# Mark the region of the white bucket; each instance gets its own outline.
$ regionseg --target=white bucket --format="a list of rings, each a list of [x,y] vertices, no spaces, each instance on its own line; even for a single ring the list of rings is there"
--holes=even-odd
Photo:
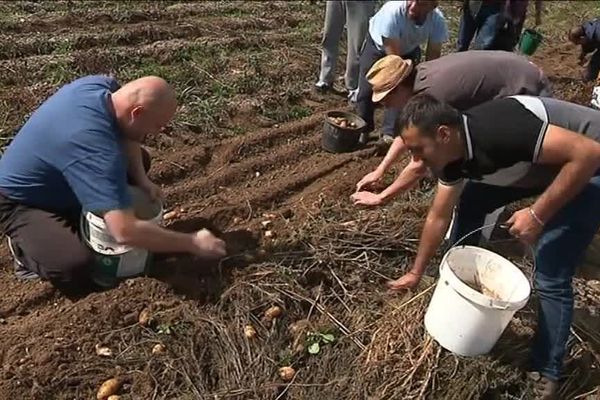
[[[474,356],[488,353],[496,343],[515,313],[527,303],[531,290],[529,281],[519,268],[504,257],[485,249],[472,246],[452,247],[445,255],[440,265],[440,277],[425,316],[425,326],[429,334],[445,349],[462,356]],[[484,294],[464,282],[480,283],[488,294]]]
[[[596,109],[600,110],[600,86],[595,86],[592,91],[591,107]]]
[[[96,261],[92,275],[95,282],[103,286],[109,287],[114,285],[119,279],[142,274],[144,272],[149,259],[149,254],[147,250],[120,245],[109,232],[102,216],[89,212],[84,212],[81,217],[81,231],[83,240],[96,254]],[[156,224],[160,224],[162,220],[163,210],[162,204],[152,201],[145,192],[136,187],[129,187],[131,193],[136,217],[140,219],[152,221]]]

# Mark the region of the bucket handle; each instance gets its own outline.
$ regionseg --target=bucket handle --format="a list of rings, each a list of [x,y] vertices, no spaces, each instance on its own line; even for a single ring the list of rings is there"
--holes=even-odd
[[[452,245],[451,248],[457,247],[463,241],[475,233],[479,232],[487,228],[494,227],[498,224],[492,223],[490,224],[484,225],[476,229],[469,232],[463,236]],[[533,262],[533,275],[534,277],[537,267],[535,257],[535,251],[532,245],[524,243],[531,253],[531,257]],[[533,277],[530,281],[531,286],[535,291],[535,285]],[[508,229],[508,225],[500,224],[498,226],[503,229]],[[496,306],[492,307],[499,309],[504,309],[504,310],[508,308],[508,305],[504,308]],[[512,292],[511,295],[507,301],[507,304],[512,296]],[[518,240],[518,238],[513,238],[512,240]]]

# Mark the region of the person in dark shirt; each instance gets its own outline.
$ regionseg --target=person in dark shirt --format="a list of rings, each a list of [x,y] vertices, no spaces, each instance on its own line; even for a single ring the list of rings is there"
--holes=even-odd
[[[534,285],[539,297],[539,320],[532,351],[532,371],[529,376],[534,380],[538,400],[556,399],[573,315],[574,300],[572,282],[575,271],[600,226],[600,111],[556,99],[527,96],[512,96],[483,103],[462,113],[426,94],[421,94],[413,98],[405,107],[400,119],[401,134],[413,158],[423,161],[439,178],[437,190],[423,228],[418,251],[412,267],[400,278],[387,284],[395,290],[415,287],[442,241],[456,206],[456,216],[450,240],[453,244],[482,226],[485,215],[497,208],[527,198],[536,197],[531,205],[517,211],[505,222],[511,235],[534,247],[535,260]],[[479,238],[472,234],[462,244],[476,244]]]
[[[581,50],[579,58],[580,65],[584,65],[586,55],[593,52],[583,76],[586,81],[592,81],[597,79],[600,69],[600,17],[593,20],[588,22],[587,22],[580,26],[573,28],[569,33],[569,40],[575,44],[581,46]]]
[[[387,56],[376,63],[367,76],[373,88],[373,100],[396,109],[401,109],[410,98],[420,93],[426,93],[453,106],[459,110],[465,110],[489,100],[520,94],[552,97],[550,82],[540,68],[523,56],[503,51],[472,50],[472,51],[448,54],[440,58],[413,66],[412,62],[393,55]],[[397,195],[415,186],[427,172],[422,162],[410,162],[393,183],[380,193],[375,193],[369,190],[370,186],[380,181],[389,169],[407,151],[402,138],[398,136],[394,140],[385,157],[378,167],[360,180],[352,197],[355,204],[365,206],[377,206],[385,203]]]

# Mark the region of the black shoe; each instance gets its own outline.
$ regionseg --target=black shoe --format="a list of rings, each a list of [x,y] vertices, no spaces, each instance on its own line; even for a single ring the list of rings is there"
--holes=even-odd
[[[14,268],[15,274],[18,279],[25,280],[29,280],[40,279],[39,275],[27,269],[24,264],[20,259],[22,255],[20,249],[14,247],[11,238],[7,236],[8,246],[14,261]]]

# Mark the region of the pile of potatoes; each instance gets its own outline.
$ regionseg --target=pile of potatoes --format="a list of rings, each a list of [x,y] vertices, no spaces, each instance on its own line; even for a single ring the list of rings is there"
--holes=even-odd
[[[347,129],[348,128],[354,129],[357,127],[355,123],[343,117],[329,117],[329,120],[333,123],[341,128]]]

